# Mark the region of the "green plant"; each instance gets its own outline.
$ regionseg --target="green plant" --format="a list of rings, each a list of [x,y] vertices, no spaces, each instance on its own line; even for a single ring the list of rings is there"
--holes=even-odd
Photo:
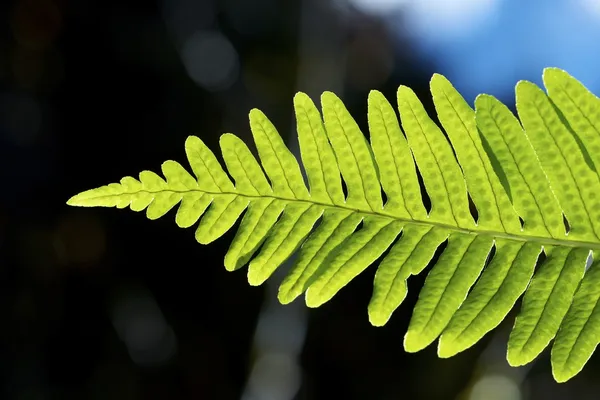
[[[194,236],[202,244],[210,243],[230,229],[242,213],[246,211],[225,258],[225,268],[232,271],[249,263],[248,278],[250,285],[260,285],[297,249],[298,259],[278,290],[281,303],[288,303],[303,293],[309,308],[323,304],[389,249],[377,269],[368,313],[372,325],[383,326],[407,294],[406,278],[422,272],[441,245],[445,247],[421,289],[403,345],[408,352],[420,351],[439,337],[438,356],[447,358],[470,347],[501,322],[524,292],[522,305],[509,338],[507,357],[513,367],[529,363],[554,339],[551,356],[553,375],[559,383],[568,380],[582,369],[600,340],[600,269],[596,260],[586,272],[587,259],[600,247],[600,100],[564,71],[548,67],[542,76],[548,95],[531,82],[521,81],[516,85],[516,103],[520,122],[501,102],[489,95],[477,96],[474,111],[442,75],[434,75],[430,83],[436,111],[449,140],[429,116],[412,90],[402,85],[396,93],[404,135],[392,106],[378,91],[370,92],[368,103],[370,145],[340,100],[328,91],[321,97],[323,118],[308,96],[299,92],[294,99],[301,154],[311,191],[306,188],[299,164],[266,116],[258,110],[250,111],[250,124],[262,167],[245,144],[231,133],[220,137],[221,152],[234,184],[213,154],[198,137],[190,136],[184,145],[195,179],[175,160],[161,164],[166,181],[151,171],[141,171],[138,181],[132,177],[75,195],[68,205],[145,209],[149,219],[159,218],[180,202],[175,221],[181,227],[190,227],[203,216]],[[470,211],[469,196],[477,210],[477,221]],[[427,211],[423,196],[430,198],[431,209]],[[348,188],[345,197],[341,177]]]

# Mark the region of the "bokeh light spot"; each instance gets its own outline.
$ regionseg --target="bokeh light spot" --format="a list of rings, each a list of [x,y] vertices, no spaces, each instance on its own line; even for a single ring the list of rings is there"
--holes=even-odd
[[[212,31],[199,31],[190,36],[185,42],[182,49],[182,59],[189,76],[200,86],[211,91],[217,91],[226,89],[232,85],[238,77],[239,67],[238,55],[235,49],[231,43],[225,36],[218,32]]]

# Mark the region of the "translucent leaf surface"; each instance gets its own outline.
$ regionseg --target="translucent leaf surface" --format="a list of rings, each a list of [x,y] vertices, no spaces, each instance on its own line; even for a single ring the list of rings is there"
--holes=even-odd
[[[250,145],[231,133],[223,134],[219,142],[226,169],[200,138],[191,135],[184,144],[190,170],[173,160],[161,164],[162,176],[150,171],[74,195],[67,203],[72,206],[129,208],[155,220],[173,212],[176,224],[184,229],[195,225],[195,240],[206,245],[218,239],[238,223],[237,231],[224,258],[225,269],[233,271],[248,265],[248,282],[253,285],[263,284],[287,258],[297,254],[279,288],[278,299],[287,304],[304,293],[307,306],[315,308],[330,300],[368,267],[377,264],[367,316],[374,326],[384,326],[408,294],[408,278],[430,268],[417,300],[403,345],[408,352],[420,351],[439,338],[438,355],[446,358],[470,348],[504,320],[524,292],[521,305],[508,341],[507,361],[514,366],[530,363],[554,340],[551,356],[554,378],[561,383],[576,375],[592,355],[600,339],[598,259],[585,273],[588,256],[600,251],[600,100],[564,71],[549,67],[542,76],[548,93],[530,82],[518,82],[516,89],[517,118],[506,106],[490,95],[479,95],[472,108],[445,77],[435,74],[430,87],[439,127],[412,90],[402,85],[397,92],[398,113],[379,91],[371,91],[367,102],[369,141],[338,96],[326,91],[321,98],[321,111],[304,92],[293,97],[301,159],[308,183],[306,187],[300,164],[268,118],[259,109],[250,111],[250,127],[259,159],[254,156]]]

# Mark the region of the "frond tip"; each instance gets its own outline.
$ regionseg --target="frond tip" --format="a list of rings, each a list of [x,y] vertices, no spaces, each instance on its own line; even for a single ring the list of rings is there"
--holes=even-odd
[[[248,264],[248,282],[260,286],[290,255],[297,253],[293,266],[281,284],[278,296],[281,303],[288,303],[304,293],[307,306],[320,307],[369,266],[379,261],[367,314],[374,326],[384,326],[407,295],[407,279],[432,265],[418,299],[404,341],[405,351],[419,351],[439,339],[438,356],[446,358],[468,349],[501,323],[523,294],[523,300],[508,341],[507,361],[514,367],[532,362],[554,339],[551,352],[552,374],[559,383],[579,374],[600,341],[600,268],[596,259],[586,271],[586,265],[600,247],[600,100],[564,70],[549,68],[542,74],[547,93],[533,83],[521,81],[516,85],[517,116],[491,95],[479,95],[472,108],[446,78],[436,73],[431,81],[431,91],[441,128],[429,116],[413,91],[402,85],[397,92],[399,119],[394,108],[381,93],[372,90],[368,99],[369,142],[340,99],[330,91],[321,95],[321,112],[307,95],[299,92],[294,98],[300,154],[310,187],[306,187],[300,165],[268,118],[259,109],[250,111],[250,125],[259,161],[240,138],[230,133],[221,136],[220,145],[226,171],[201,139],[190,135],[184,146],[193,175],[175,161],[166,161],[161,168],[164,178],[150,171],[72,196],[68,206],[130,208],[156,220],[178,205],[175,221],[183,229],[197,224],[195,239],[204,245],[218,239],[244,215],[224,260],[226,270],[234,271]],[[478,213],[475,221],[470,211],[470,199]],[[431,200],[430,210],[425,209],[424,197]]]

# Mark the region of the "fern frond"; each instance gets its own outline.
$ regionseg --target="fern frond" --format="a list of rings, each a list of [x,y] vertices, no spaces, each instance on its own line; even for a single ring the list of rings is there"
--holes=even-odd
[[[294,104],[302,162],[309,184],[307,189],[298,163],[269,119],[259,110],[250,111],[250,126],[259,157],[258,161],[243,141],[231,133],[222,135],[220,145],[227,173],[212,152],[198,137],[190,136],[184,146],[194,177],[175,161],[162,163],[163,178],[151,171],[72,196],[68,205],[116,207],[144,211],[149,219],[160,218],[179,203],[175,221],[179,227],[190,227],[198,222],[195,238],[204,245],[222,236],[244,214],[223,263],[230,272],[248,264],[248,280],[251,285],[261,285],[292,253],[298,253],[293,266],[281,284],[278,297],[285,304],[304,293],[308,307],[319,307],[388,251],[378,264],[368,313],[371,324],[383,326],[407,295],[407,279],[433,264],[421,290],[403,344],[408,352],[420,351],[439,338],[438,355],[447,358],[472,346],[504,320],[522,294],[522,304],[508,341],[507,361],[514,366],[530,363],[554,340],[551,356],[554,379],[563,382],[580,372],[600,341],[600,267],[596,260],[586,272],[587,259],[600,248],[600,100],[564,71],[548,67],[543,76],[548,95],[532,83],[521,81],[515,87],[518,118],[493,96],[479,95],[473,110],[445,77],[435,74],[431,81],[431,91],[441,127],[430,118],[412,89],[401,86],[397,93],[400,123],[391,104],[376,90],[368,98],[369,143],[339,98],[328,91],[321,96],[321,113],[306,94],[296,94]],[[477,209],[477,221],[471,214],[469,198]],[[426,195],[432,202],[428,212],[422,198]]]

